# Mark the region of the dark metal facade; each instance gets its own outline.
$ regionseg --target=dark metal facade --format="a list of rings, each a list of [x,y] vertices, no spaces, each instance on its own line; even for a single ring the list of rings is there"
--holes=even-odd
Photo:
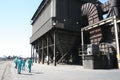
[[[96,69],[99,66],[99,67],[103,68],[109,63],[108,56],[111,61],[112,68],[115,67],[113,64],[117,65],[116,60],[115,53],[116,49],[115,45],[115,40],[114,27],[112,23],[107,23],[103,25],[98,26],[98,23],[97,27],[90,29],[86,28],[89,30],[84,31],[84,36],[83,36],[81,36],[81,29],[87,26],[92,25],[97,23],[104,19],[103,15],[107,14],[107,17],[115,16],[120,17],[119,12],[119,5],[116,3],[120,2],[120,1],[116,0],[110,0],[104,3],[102,3],[97,0],[43,0],[35,13],[32,18],[32,35],[30,39],[31,47],[31,56],[35,62],[40,62],[49,64],[53,62],[55,66],[58,63],[67,63],[78,64],[82,64],[82,62],[85,64],[91,64],[94,62],[88,62],[84,61],[84,57],[87,59],[88,58],[92,59],[92,57],[96,56],[96,58],[92,61],[97,61],[102,65],[104,64],[104,66],[100,66],[95,62],[97,64],[93,64],[94,66],[97,65]],[[98,53],[95,53],[100,56],[93,55],[88,57],[86,57],[82,55],[87,52],[87,46],[85,46],[85,45],[94,44],[98,45],[100,49]],[[83,45],[80,44],[84,41],[84,45]],[[82,37],[84,38],[84,40],[80,40],[82,39]],[[118,23],[118,27],[119,29],[119,25]],[[102,62],[106,61],[106,63]],[[84,49],[83,50],[83,46],[84,46]],[[110,56],[107,55],[109,54]]]

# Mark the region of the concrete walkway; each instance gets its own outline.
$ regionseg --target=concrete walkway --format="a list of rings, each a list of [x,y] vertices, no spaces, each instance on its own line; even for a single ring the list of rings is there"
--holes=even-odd
[[[12,75],[15,75],[13,80],[78,80],[76,79],[75,78],[72,74],[75,74],[70,72],[72,71],[70,70],[74,70],[73,69],[77,71],[77,70],[81,70],[79,68],[83,69],[82,68],[81,66],[74,66],[60,65],[56,66],[56,67],[52,65],[49,65],[49,66],[45,64],[44,65],[40,64],[34,63],[32,67],[32,69],[31,73],[28,72],[27,67],[26,67],[25,71],[22,71],[21,74],[17,74],[17,70],[13,68],[14,69],[12,69],[14,74]],[[13,63],[12,65],[14,65]],[[77,76],[75,77],[77,78]],[[70,74],[72,75],[69,75]],[[79,77],[78,79],[79,80]]]
[[[32,71],[33,72],[29,73],[26,66],[26,70],[21,72],[21,74],[17,74],[17,70],[14,67],[14,66],[13,62],[9,63],[11,64],[11,66],[9,65],[10,67],[6,70],[11,72],[9,72],[5,73],[9,75],[4,76],[8,78],[6,79],[2,79],[5,80],[120,80],[120,71],[119,69],[103,70],[96,70],[84,69],[80,66],[68,65],[57,65],[56,67],[52,65],[49,65],[49,66],[45,64],[44,65],[40,64],[34,63],[32,67]]]

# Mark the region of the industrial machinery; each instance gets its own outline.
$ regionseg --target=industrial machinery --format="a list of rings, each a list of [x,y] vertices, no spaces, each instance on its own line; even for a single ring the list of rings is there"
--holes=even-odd
[[[109,0],[104,3],[102,3],[98,0],[43,0],[33,16],[31,20],[32,20],[32,35],[30,39],[31,47],[31,58],[32,56],[34,62],[36,62],[40,63],[40,62],[49,64],[53,63],[54,65],[62,63],[69,64],[77,64],[82,65],[86,68],[93,68],[91,69],[98,68],[117,68],[118,64],[116,55],[119,55],[119,49],[120,34],[119,36],[120,31],[119,30],[120,28],[119,23],[120,11],[120,7],[119,5],[120,1],[116,0]]]

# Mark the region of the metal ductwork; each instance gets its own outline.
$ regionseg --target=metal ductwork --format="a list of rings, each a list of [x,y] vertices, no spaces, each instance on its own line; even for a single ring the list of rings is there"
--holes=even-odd
[[[119,7],[120,1],[116,0],[109,0],[110,4],[109,13],[107,13],[111,16],[116,15],[118,17],[120,17],[120,5]]]
[[[89,25],[97,22],[101,20],[102,18],[102,16],[100,12],[102,12],[96,8],[99,8],[95,5],[97,4],[90,3],[86,3],[84,4],[83,4],[81,8],[82,16],[87,16],[88,17],[88,21]]]

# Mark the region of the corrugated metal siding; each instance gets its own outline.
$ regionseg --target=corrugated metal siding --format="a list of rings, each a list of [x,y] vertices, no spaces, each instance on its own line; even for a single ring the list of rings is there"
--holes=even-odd
[[[48,19],[48,21],[35,32],[30,39],[30,43],[34,42],[34,41],[43,35],[51,29],[52,29],[53,25],[52,27],[52,19],[50,19],[52,18]]]
[[[51,4],[50,6],[51,3],[47,5],[46,8],[45,10],[44,8],[44,10],[41,14],[36,21],[32,26],[33,26],[32,29],[32,34],[34,34],[41,26],[42,28],[42,24],[43,26],[47,20],[51,17]],[[44,33],[44,30],[43,31]]]

